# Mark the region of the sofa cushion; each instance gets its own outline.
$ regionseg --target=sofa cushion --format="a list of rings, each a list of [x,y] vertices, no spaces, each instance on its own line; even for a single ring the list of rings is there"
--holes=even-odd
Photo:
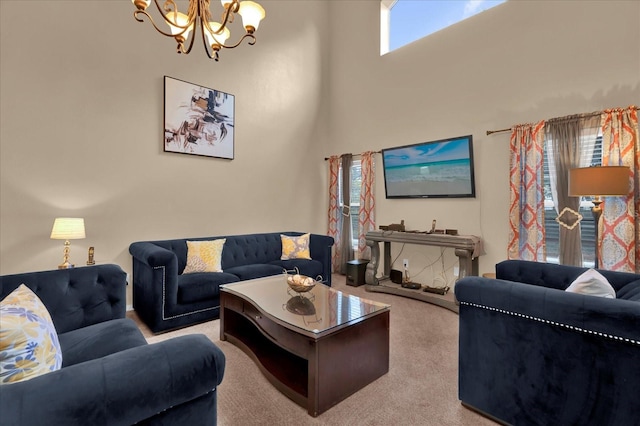
[[[45,306],[35,293],[26,286],[22,284],[0,302],[0,315],[2,319],[0,323],[0,384],[14,383],[40,376],[49,372],[59,370],[62,365],[62,353],[56,330],[50,315]]]
[[[227,269],[225,272],[231,273],[239,277],[240,280],[246,280],[264,277],[274,275],[280,274],[284,273],[283,268],[277,265],[267,264],[252,264],[250,265],[239,266]]]
[[[187,247],[187,256],[186,265],[183,274],[187,274],[201,272],[222,272],[221,263],[223,249],[226,239],[218,239],[210,241],[186,241]]]
[[[178,302],[183,304],[196,302],[208,299],[218,298],[219,294],[219,286],[222,284],[232,283],[240,280],[239,276],[226,272],[208,272],[204,273],[197,273],[182,275],[178,276]]]
[[[291,260],[277,260],[270,262],[270,264],[279,266],[279,267],[288,271],[298,270],[300,274],[305,275],[311,277],[315,279],[322,275],[323,268],[322,267],[322,263],[316,260],[293,259]],[[322,277],[321,281],[325,281],[327,277]]]
[[[133,320],[126,318],[107,321],[71,331],[59,335],[63,356],[63,368],[72,365],[99,358],[131,348],[148,344]]]
[[[298,259],[305,259],[310,260],[309,242],[310,234],[308,233],[299,236],[289,236],[281,234],[282,251],[281,260]]]
[[[607,279],[594,269],[588,269],[574,280],[565,291],[570,292],[594,296],[611,298],[615,298],[616,294],[614,289],[607,280]]]
[[[617,298],[627,300],[636,301],[640,302],[640,279],[633,281],[626,284],[619,289],[617,293]]]

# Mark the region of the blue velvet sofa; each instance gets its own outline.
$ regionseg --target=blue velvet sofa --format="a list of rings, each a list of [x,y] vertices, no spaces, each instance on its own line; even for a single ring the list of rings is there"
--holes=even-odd
[[[40,298],[53,320],[62,352],[62,368],[28,380],[0,386],[0,422],[3,426],[62,425],[215,425],[217,417],[216,389],[224,377],[225,358],[221,350],[203,335],[188,335],[149,345],[133,321],[125,317],[126,274],[118,265],[106,265],[0,276],[0,301],[23,283]]]
[[[301,259],[281,260],[282,246],[280,234],[291,236],[301,236],[301,232],[282,232],[166,240],[135,242],[130,245],[129,250],[133,260],[133,305],[138,314],[154,333],[160,332],[218,318],[219,314],[219,285],[279,274],[286,270],[298,269],[301,274],[315,278],[320,277],[325,284],[331,286],[331,251],[334,241],[332,237],[315,234],[310,235],[309,246],[311,260]],[[222,272],[211,272],[183,274],[187,258],[187,241],[201,241],[226,238],[222,254]]]
[[[459,319],[459,397],[463,404],[506,424],[521,425],[640,425],[640,275],[602,270],[598,270],[617,292],[614,299],[563,291],[587,268],[514,260],[507,260],[496,265],[496,279],[467,276],[456,283],[455,294],[460,304]]]

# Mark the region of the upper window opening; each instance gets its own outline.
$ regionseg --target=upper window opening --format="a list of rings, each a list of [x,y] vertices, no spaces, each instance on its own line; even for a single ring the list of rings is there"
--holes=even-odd
[[[506,2],[505,0],[381,0],[381,55],[396,49],[484,11]]]

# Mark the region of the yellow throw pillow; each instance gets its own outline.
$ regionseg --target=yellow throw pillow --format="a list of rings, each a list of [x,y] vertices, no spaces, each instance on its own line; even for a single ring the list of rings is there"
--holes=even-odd
[[[22,283],[20,286],[8,295],[0,303],[0,385],[13,383],[31,379],[49,372],[59,370],[62,365],[62,354],[55,327],[48,311],[37,295]]]
[[[297,237],[288,236],[281,234],[282,250],[281,260],[300,259],[311,259],[309,247],[310,232]]]
[[[216,239],[218,240],[198,241],[187,241],[187,261],[183,274],[202,272],[222,272],[221,264],[223,247],[227,239]]]

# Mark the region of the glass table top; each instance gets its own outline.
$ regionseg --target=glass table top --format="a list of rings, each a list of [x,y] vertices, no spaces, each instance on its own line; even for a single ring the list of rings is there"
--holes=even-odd
[[[339,291],[318,282],[310,291],[303,293],[298,293],[292,290],[287,284],[285,275],[279,275],[234,283],[220,286],[221,290],[234,294],[249,301],[254,305],[269,315],[289,325],[310,333],[317,334],[358,321],[367,317],[389,310],[389,305],[365,299]]]

